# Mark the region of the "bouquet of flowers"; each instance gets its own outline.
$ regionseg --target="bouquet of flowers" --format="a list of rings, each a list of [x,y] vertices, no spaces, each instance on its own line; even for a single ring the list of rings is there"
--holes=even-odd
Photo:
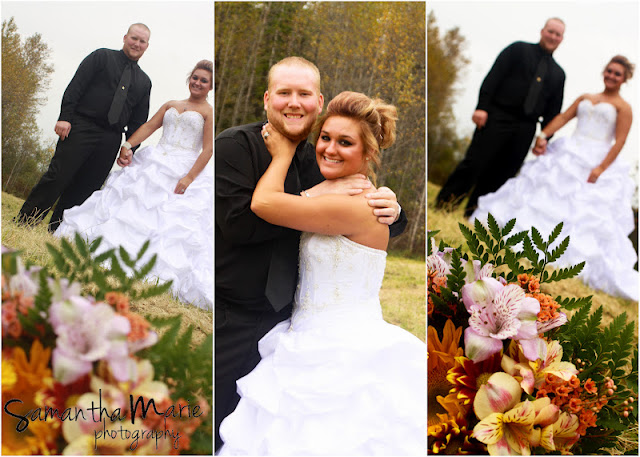
[[[603,307],[591,313],[592,297],[576,298],[553,297],[544,292],[544,284],[577,276],[584,266],[584,262],[573,267],[549,270],[548,265],[560,258],[570,242],[568,237],[556,244],[563,226],[559,223],[546,241],[536,228],[510,235],[515,223],[515,218],[501,228],[490,214],[486,228],[476,219],[473,230],[459,223],[468,248],[467,252],[435,242],[438,231],[428,233],[428,437],[429,453],[512,455],[548,454],[597,454],[618,447],[627,439],[626,451],[637,456],[638,378],[638,353],[634,325],[623,312],[607,326],[602,326]],[[569,319],[566,311],[574,311]]]
[[[2,395],[3,407],[2,454],[177,454],[188,450],[211,454],[211,420],[210,415],[212,342],[210,338],[192,350],[187,349],[191,342],[191,329],[179,335],[180,319],[146,319],[129,309],[129,299],[149,297],[164,292],[170,285],[142,285],[139,280],[149,272],[156,257],[138,269],[137,264],[148,247],[148,242],[134,259],[123,249],[95,255],[100,239],[89,246],[76,234],[75,247],[63,239],[59,249],[48,245],[60,277],[53,277],[46,269],[34,266],[26,267],[18,253],[2,248]],[[170,328],[160,338],[151,326]],[[81,285],[92,290],[91,296],[81,294]]]

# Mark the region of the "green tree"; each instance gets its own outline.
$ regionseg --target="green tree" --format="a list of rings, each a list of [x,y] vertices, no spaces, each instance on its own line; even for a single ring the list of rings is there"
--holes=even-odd
[[[40,133],[35,122],[39,107],[46,101],[42,95],[48,87],[53,70],[53,66],[47,62],[51,51],[38,33],[22,40],[13,18],[2,22],[2,190],[24,198],[42,173],[51,154],[51,148],[40,144]]]
[[[428,162],[428,181],[438,184],[443,184],[456,165],[467,143],[466,139],[458,138],[456,130],[456,122],[453,112],[453,104],[456,92],[454,87],[460,76],[461,72],[469,62],[463,55],[465,40],[457,27],[447,31],[442,36],[433,12],[430,12],[427,22],[427,49],[428,59],[427,72],[428,76],[427,89],[428,98],[427,107],[428,125],[427,140]]]

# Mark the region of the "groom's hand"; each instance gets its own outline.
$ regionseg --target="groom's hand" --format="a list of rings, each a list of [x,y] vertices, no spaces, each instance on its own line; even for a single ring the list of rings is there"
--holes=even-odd
[[[370,206],[374,207],[373,213],[378,217],[378,222],[389,225],[393,224],[398,218],[400,214],[400,206],[397,201],[397,197],[393,191],[387,187],[381,187],[376,190],[378,191],[365,195]]]
[[[362,193],[363,191],[372,187],[372,185],[365,175],[361,174],[356,174],[332,180],[326,180],[309,189],[304,192],[306,196],[315,197],[322,195],[329,194],[356,195]]]
[[[62,141],[67,138],[69,134],[71,129],[71,125],[69,122],[65,121],[57,121],[54,128],[55,133],[59,136],[60,140]]]
[[[131,150],[126,148],[123,146],[122,148],[121,146],[120,154],[116,162],[119,166],[123,168],[131,164],[133,154]]]
[[[478,110],[475,110],[472,116],[472,120],[476,126],[480,129],[484,127],[487,121],[488,117],[488,112],[484,110],[476,109]]]

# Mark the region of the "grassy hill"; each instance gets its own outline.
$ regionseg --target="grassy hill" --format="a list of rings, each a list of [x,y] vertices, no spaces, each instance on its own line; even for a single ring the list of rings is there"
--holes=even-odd
[[[543,285],[542,291],[553,296],[572,297],[581,297],[592,295],[592,310],[602,305],[604,309],[603,324],[608,324],[616,316],[626,311],[629,319],[637,322],[638,314],[638,303],[633,301],[609,295],[603,292],[592,289],[583,283],[580,279],[574,278]],[[458,225],[460,223],[471,226],[463,216],[464,203],[454,211],[450,212],[435,209],[434,202],[440,187],[428,182],[427,215],[427,230],[441,230],[436,236],[437,240],[441,239],[452,246],[462,245],[466,247],[464,238],[460,232]]]
[[[2,193],[2,244],[7,247],[21,251],[23,259],[38,265],[54,267],[46,246],[46,242],[59,246],[59,240],[51,235],[46,229],[46,224],[41,224],[35,227],[22,227],[15,224],[12,219],[18,212],[24,201],[10,194]],[[158,296],[140,300],[131,303],[131,309],[144,316],[149,315],[156,317],[182,316],[182,326],[184,330],[190,324],[194,326],[193,341],[195,345],[203,340],[206,335],[213,333],[213,313],[190,305],[186,305],[176,300],[169,293]]]

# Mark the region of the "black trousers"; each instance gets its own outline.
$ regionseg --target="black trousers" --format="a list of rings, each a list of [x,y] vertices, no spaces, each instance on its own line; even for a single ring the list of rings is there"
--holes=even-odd
[[[291,316],[292,307],[288,306],[279,312],[275,312],[269,303],[265,301],[264,306],[252,309],[236,304],[230,303],[216,295],[215,304],[215,400],[214,404],[215,414],[215,447],[217,451],[223,443],[219,434],[220,422],[235,409],[240,399],[236,386],[236,381],[253,370],[260,360],[260,355],[258,351],[258,341],[278,323],[287,319]]]
[[[519,119],[509,114],[497,110],[489,113],[487,124],[481,129],[476,128],[470,145],[464,158],[449,177],[437,196],[436,203],[439,208],[447,204],[456,205],[465,196],[471,192],[465,210],[465,215],[469,216],[475,210],[479,196],[496,191],[510,178],[518,172],[529,150],[535,131],[535,121]]]
[[[55,153],[49,165],[48,169],[31,191],[19,213],[18,221],[40,223],[58,199],[58,202],[54,210],[48,227],[51,232],[55,231],[62,220],[63,211],[74,206],[82,204],[91,194],[102,186],[114,163],[122,138],[121,132],[99,126],[87,119],[77,118],[72,125],[69,136],[64,140],[58,140]]]

